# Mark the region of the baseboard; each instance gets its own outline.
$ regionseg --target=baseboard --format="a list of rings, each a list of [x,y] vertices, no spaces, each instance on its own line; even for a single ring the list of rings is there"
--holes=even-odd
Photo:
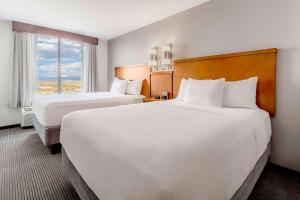
[[[296,177],[300,178],[300,172],[284,167],[277,164],[276,164],[269,162],[268,165],[269,168],[272,168],[282,172],[286,174],[287,175],[294,177]]]
[[[20,124],[14,124],[12,125],[4,126],[0,127],[0,130],[13,128],[20,127]]]
[[[22,127],[22,129],[31,129],[35,127],[33,126],[25,126],[27,127]]]

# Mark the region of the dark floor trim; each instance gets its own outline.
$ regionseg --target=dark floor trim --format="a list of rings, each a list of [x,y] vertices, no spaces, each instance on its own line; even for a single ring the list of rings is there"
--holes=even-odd
[[[31,126],[28,126],[24,127],[20,127],[23,129],[33,129],[35,127]]]
[[[0,130],[13,128],[20,127],[20,124],[14,124],[12,125],[4,126],[0,127]]]
[[[279,171],[280,171],[289,176],[297,177],[300,178],[300,172],[290,169],[287,168],[276,164],[272,163],[269,162],[267,166],[268,167],[272,167],[270,168],[277,169]]]

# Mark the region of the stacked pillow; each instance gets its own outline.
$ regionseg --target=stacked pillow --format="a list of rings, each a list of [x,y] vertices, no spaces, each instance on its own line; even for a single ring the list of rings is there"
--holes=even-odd
[[[225,79],[223,77],[222,79],[214,80],[199,80],[189,79],[188,82],[186,89],[184,100],[185,103],[202,105],[209,106],[222,107],[223,103],[223,95]]]
[[[118,78],[115,78],[113,82],[111,87],[110,92],[122,94],[125,94],[128,84],[128,80],[122,80]]]
[[[193,104],[208,106],[223,107],[253,108],[257,108],[256,101],[256,97],[257,77],[253,77],[248,79],[239,81],[235,81],[225,82],[224,78],[216,80],[206,80],[182,79],[180,86],[178,95],[176,99],[183,102]]]
[[[224,92],[224,96],[223,105],[226,107],[230,107],[251,108],[257,108],[256,101],[256,96],[257,82],[258,78],[257,77],[253,77],[248,79],[239,81],[233,81],[227,82],[225,83]]]
[[[129,81],[127,87],[126,91],[125,93],[129,95],[140,95],[142,88],[142,82],[144,81],[138,80],[131,80],[133,81]]]
[[[142,88],[142,80],[122,80],[118,78],[115,78],[113,82],[111,87],[110,92],[121,94],[134,95],[140,95]]]

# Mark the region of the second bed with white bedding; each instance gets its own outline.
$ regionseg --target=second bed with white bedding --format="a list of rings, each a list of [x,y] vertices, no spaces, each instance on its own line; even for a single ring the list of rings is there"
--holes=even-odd
[[[230,199],[242,184],[265,150],[270,139],[271,133],[270,119],[268,113],[259,109],[241,109],[205,107],[181,103],[174,101],[168,101],[99,109],[95,109],[75,112],[66,116],[63,121],[61,133],[61,142],[68,157],[86,183],[100,199],[113,200],[137,200],[170,199],[174,200],[223,199]]]
[[[140,95],[125,95],[109,92],[97,92],[95,93],[89,93],[67,94],[59,94],[43,96],[35,96],[33,99],[33,111],[35,116],[41,125],[46,127],[57,126],[61,125],[62,120],[63,116],[71,112],[79,110],[97,108],[115,106],[139,103],[143,102],[144,96]]]

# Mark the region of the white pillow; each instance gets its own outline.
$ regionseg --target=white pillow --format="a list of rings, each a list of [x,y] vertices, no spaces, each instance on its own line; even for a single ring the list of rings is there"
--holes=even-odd
[[[256,101],[256,90],[258,77],[253,77],[248,79],[239,81],[227,82],[225,83],[224,94],[224,103],[223,101],[224,106],[229,107],[251,108],[257,108]]]
[[[128,82],[127,80],[123,80],[116,78],[115,78],[112,84],[110,92],[122,94],[125,94],[125,92],[127,88]]]
[[[182,79],[180,85],[179,91],[177,96],[176,99],[180,101],[184,101],[184,97],[185,95],[188,82],[188,80],[186,79]]]
[[[141,80],[132,80],[134,81],[129,81],[127,86],[126,93],[126,94],[131,95],[140,95],[142,89],[142,85],[143,81]]]
[[[208,106],[222,107],[223,105],[223,94],[225,82],[224,78],[216,80],[197,80],[189,79],[188,82],[185,95],[184,100],[185,103],[201,105]]]

